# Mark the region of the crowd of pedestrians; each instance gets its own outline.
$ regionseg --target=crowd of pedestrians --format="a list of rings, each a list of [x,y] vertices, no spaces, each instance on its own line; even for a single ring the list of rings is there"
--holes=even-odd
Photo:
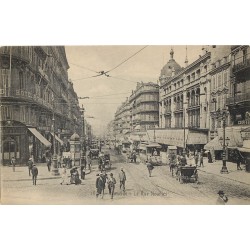
[[[116,180],[113,173],[112,172],[108,175],[105,170],[97,174],[96,183],[96,198],[100,197],[103,198],[104,196],[106,185],[107,183],[109,195],[111,196],[111,199],[113,199],[114,195],[115,188],[116,184]],[[126,174],[123,168],[121,168],[121,169],[118,176],[120,183],[120,191],[124,193],[125,193]]]

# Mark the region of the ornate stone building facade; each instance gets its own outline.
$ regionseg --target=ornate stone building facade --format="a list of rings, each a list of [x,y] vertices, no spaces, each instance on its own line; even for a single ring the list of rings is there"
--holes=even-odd
[[[225,104],[226,96],[223,96],[224,104],[222,102],[222,97],[218,97],[223,93],[227,93],[226,87],[221,86],[224,79],[230,79],[230,64],[229,62],[230,46],[204,46],[202,50],[202,55],[195,61],[188,65],[187,55],[185,62],[185,67],[183,68],[174,61],[174,50],[170,51],[170,60],[163,68],[159,79],[160,83],[160,106],[159,110],[160,122],[159,127],[166,132],[158,132],[165,139],[158,138],[163,144],[176,146],[183,149],[189,148],[193,150],[202,148],[209,140],[209,133],[211,129],[211,118],[214,111],[213,105],[210,101],[217,99],[221,106]],[[216,79],[220,79],[220,88],[211,91],[211,78]],[[183,134],[177,141],[172,138],[175,132],[177,138],[179,134]]]
[[[60,46],[32,46],[26,47],[0,47],[0,87],[1,109],[1,160],[3,164],[8,164],[12,156],[16,158],[17,163],[25,163],[31,155],[35,161],[41,161],[45,155],[54,151],[50,150],[55,146],[58,154],[74,131],[80,132],[81,125],[80,110],[77,95],[73,89],[73,85],[68,79],[68,72],[69,67],[66,56],[64,47]],[[53,133],[54,129],[56,136],[56,145],[53,145]]]
[[[159,110],[158,112],[159,106],[159,85],[154,83],[148,82],[150,83],[138,83],[136,89],[132,93],[130,97],[116,110],[114,122],[115,126],[114,126],[116,134],[123,134],[130,133],[134,131],[145,131],[158,125],[159,121]]]

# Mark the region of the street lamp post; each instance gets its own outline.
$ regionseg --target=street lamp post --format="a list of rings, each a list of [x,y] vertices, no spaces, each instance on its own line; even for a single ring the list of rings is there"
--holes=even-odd
[[[55,116],[53,111],[53,119],[52,117],[53,125],[53,157],[52,172],[51,170],[52,175],[56,176],[59,175],[59,172],[57,164],[57,160],[56,147],[55,142],[56,144],[55,135]]]
[[[223,163],[222,168],[220,172],[222,173],[220,174],[228,173],[228,170],[226,164],[226,145],[227,147],[230,139],[228,137],[226,138],[225,132],[226,124],[227,112],[225,109],[221,111],[219,109],[217,112],[217,116],[222,118],[223,124],[222,123],[223,127],[223,137],[219,137],[221,138],[219,139],[221,144],[222,144],[223,149],[222,160]]]
[[[81,114],[82,122],[82,147],[81,162],[81,166],[84,162],[84,157],[86,156],[85,153],[86,155],[85,144],[85,122],[84,118],[85,120],[84,115],[85,110],[82,104]]]

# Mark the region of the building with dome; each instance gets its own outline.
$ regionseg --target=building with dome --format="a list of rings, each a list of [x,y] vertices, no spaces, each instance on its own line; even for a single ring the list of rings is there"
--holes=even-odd
[[[209,68],[210,66],[211,52],[204,50],[202,55],[194,62],[188,65],[188,60],[186,56],[184,69],[174,60],[174,52],[171,48],[170,55],[170,59],[162,69],[159,79],[160,83],[159,94],[159,128],[155,131],[149,129],[148,133],[151,138],[155,137],[157,142],[166,145],[175,145],[181,152],[183,149],[198,150],[206,144],[208,139],[209,123],[208,97],[210,83]]]
[[[160,83],[162,83],[174,76],[174,75],[179,73],[179,72],[184,69],[175,61],[174,57],[174,53],[173,49],[171,49],[170,54],[170,59],[166,65],[162,68],[160,78],[159,76]]]

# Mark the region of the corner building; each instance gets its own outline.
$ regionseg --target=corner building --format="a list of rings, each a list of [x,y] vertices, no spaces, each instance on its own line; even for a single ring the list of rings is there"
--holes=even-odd
[[[1,164],[9,164],[11,157],[15,157],[18,165],[26,163],[29,157],[33,157],[35,162],[43,161],[45,157],[51,155],[53,151],[53,147],[56,147],[57,154],[66,149],[68,140],[74,131],[80,133],[81,124],[80,111],[77,95],[73,89],[73,85],[68,79],[68,72],[69,67],[66,56],[64,47],[60,46],[53,46],[5,47],[0,47],[0,87],[1,109]],[[55,136],[56,142],[53,146],[53,131],[55,131]]]

